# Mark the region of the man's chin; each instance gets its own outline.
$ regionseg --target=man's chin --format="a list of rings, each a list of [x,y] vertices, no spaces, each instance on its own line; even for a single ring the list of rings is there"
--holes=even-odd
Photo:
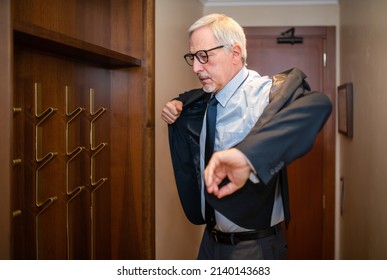
[[[215,87],[213,86],[203,86],[203,91],[209,93],[211,93],[215,91]]]

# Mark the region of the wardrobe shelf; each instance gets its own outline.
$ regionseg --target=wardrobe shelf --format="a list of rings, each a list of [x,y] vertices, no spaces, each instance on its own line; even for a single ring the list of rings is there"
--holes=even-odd
[[[124,68],[141,66],[141,60],[137,58],[118,52],[84,41],[59,33],[34,25],[20,21],[15,21],[13,24],[14,36],[14,41],[16,45],[21,45],[51,53],[68,57],[77,61],[82,61],[101,66],[110,69]]]

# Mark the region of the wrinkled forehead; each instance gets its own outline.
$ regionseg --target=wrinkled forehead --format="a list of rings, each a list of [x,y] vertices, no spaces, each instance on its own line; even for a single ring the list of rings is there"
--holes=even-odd
[[[212,30],[208,27],[202,27],[192,32],[190,37],[189,40],[189,49],[191,53],[194,53],[199,50],[204,50],[212,48],[217,46],[218,42],[215,37]]]

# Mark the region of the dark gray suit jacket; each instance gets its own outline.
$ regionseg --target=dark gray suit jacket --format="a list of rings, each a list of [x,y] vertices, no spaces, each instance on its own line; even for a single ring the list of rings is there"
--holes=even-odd
[[[254,167],[260,180],[257,185],[248,180],[244,187],[229,196],[219,199],[212,195],[206,193],[206,199],[211,206],[236,224],[245,228],[264,229],[270,227],[271,217],[274,200],[274,194],[276,186],[280,187],[282,191],[285,214],[289,212],[289,204],[286,167],[289,163],[302,156],[312,148],[316,136],[327,120],[332,110],[332,104],[327,96],[319,92],[311,92],[309,86],[305,80],[306,76],[299,70],[294,68],[274,76],[270,102],[247,137],[235,147],[240,150],[246,155]],[[169,127],[169,140],[172,160],[178,192],[183,208],[188,219],[195,224],[205,224],[201,213],[200,190],[200,176],[199,137],[206,106],[207,94],[200,89],[196,89],[182,94],[177,98],[183,102],[183,112],[177,121]],[[290,216],[285,218],[289,222]]]

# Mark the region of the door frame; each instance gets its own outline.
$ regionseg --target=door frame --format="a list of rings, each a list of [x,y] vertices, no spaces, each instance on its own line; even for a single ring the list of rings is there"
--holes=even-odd
[[[0,136],[0,162],[1,166],[0,171],[1,184],[0,191],[0,221],[2,236],[0,239],[0,259],[11,259],[11,214],[11,185],[12,159],[11,155],[12,147],[12,124],[10,120],[12,119],[12,92],[13,88],[12,77],[12,40],[11,5],[10,0],[6,0],[4,1],[0,1],[0,26],[2,42],[0,45],[0,60],[2,63],[2,67],[0,67],[0,116],[2,120],[0,123],[0,131],[2,132]]]

